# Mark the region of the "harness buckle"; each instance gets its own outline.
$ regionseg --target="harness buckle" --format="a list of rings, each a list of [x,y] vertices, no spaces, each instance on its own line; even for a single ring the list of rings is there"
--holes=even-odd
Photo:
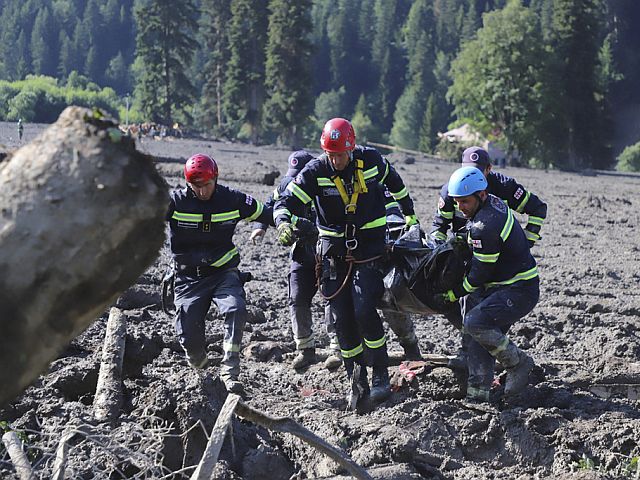
[[[358,246],[358,242],[356,238],[350,238],[345,240],[345,244],[347,249],[350,250],[355,250]]]
[[[201,270],[201,266],[197,266],[196,269],[196,276],[201,277],[202,275]]]
[[[355,213],[355,212],[357,205],[356,203],[347,203],[345,206],[345,210],[344,208],[345,215],[349,215]]]

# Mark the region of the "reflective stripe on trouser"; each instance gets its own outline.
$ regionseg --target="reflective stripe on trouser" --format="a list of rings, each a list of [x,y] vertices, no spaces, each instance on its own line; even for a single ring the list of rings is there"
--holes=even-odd
[[[414,324],[411,318],[410,314],[398,312],[391,310],[383,310],[379,312],[383,322],[386,322],[398,338],[399,343],[404,347],[414,345],[418,342],[415,332]]]
[[[469,373],[469,386],[475,388],[489,388],[493,379],[495,362],[497,358],[506,368],[515,365],[519,360],[517,347],[506,336],[510,326],[530,312],[536,304],[539,298],[539,281],[537,277],[531,280],[518,282],[512,285],[490,289],[480,294],[470,294],[466,300],[467,304],[464,319],[464,332],[471,337],[467,349]]]
[[[300,350],[315,347],[315,343],[312,328],[312,318],[311,307],[312,299],[317,290],[316,287],[315,268],[314,264],[300,263],[292,260],[288,279],[289,291],[289,304],[292,329],[297,349]]]
[[[213,300],[222,316],[224,315],[224,331],[223,348],[224,352],[223,367],[237,376],[239,372],[239,354],[244,326],[246,321],[246,308],[245,293],[236,268],[219,271],[207,277],[201,278],[183,275],[177,275],[175,285],[175,304],[176,308],[175,327],[180,342],[188,357],[192,359],[202,358],[206,355],[205,334],[205,318]]]
[[[330,303],[331,314],[335,319],[335,327],[342,353],[345,358],[352,358],[359,363],[383,366],[388,366],[388,358],[383,325],[375,307],[384,290],[381,272],[376,262],[370,262],[366,264],[354,264],[351,277],[344,288]],[[347,269],[347,264],[341,261],[336,260],[337,278],[332,280],[323,273],[323,291],[325,295],[334,293],[342,283]]]

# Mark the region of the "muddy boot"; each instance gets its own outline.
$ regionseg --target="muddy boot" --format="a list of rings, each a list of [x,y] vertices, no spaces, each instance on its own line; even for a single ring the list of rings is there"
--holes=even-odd
[[[374,403],[380,403],[386,400],[391,394],[388,370],[386,366],[373,366],[372,385],[370,395],[371,401]]]
[[[404,354],[405,360],[412,361],[417,361],[422,360],[421,352],[417,341],[407,344],[403,344],[402,346],[404,350]]]
[[[342,357],[340,351],[336,349],[332,354],[328,356],[324,362],[324,367],[329,370],[334,370],[338,368],[342,365]]]
[[[467,361],[467,357],[466,353],[463,349],[459,349],[454,357],[449,358],[447,365],[449,368],[457,372],[464,372],[465,374],[468,372]]]
[[[307,348],[301,350],[292,362],[292,367],[297,370],[305,368],[315,363],[316,363],[316,355],[315,348]]]
[[[205,356],[195,359],[194,359],[189,356],[187,356],[187,357],[189,363],[193,368],[205,370],[209,365],[209,359]]]
[[[472,403],[479,403],[490,402],[490,388],[481,386],[468,386],[466,393],[465,400]]]
[[[515,395],[523,391],[529,382],[529,375],[535,364],[532,358],[527,354],[521,350],[518,349],[519,362],[515,365],[511,366],[506,366],[506,382],[504,392],[506,396],[510,396]]]
[[[232,393],[240,395],[244,394],[244,389],[243,385],[239,382],[237,377],[235,377],[228,375],[221,374],[220,377],[223,382],[228,393]]]

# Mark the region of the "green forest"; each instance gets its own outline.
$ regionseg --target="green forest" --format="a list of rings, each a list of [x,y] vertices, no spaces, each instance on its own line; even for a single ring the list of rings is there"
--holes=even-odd
[[[452,142],[438,134],[463,125],[502,148],[513,164],[574,170],[586,168],[640,170],[640,28],[640,2],[635,0],[1,0],[0,5],[0,119],[7,121],[52,122],[67,104],[99,107],[124,122],[150,122],[170,126],[177,123],[186,131],[229,140],[314,147],[324,121],[340,115],[353,121],[359,143],[374,142],[455,158],[464,144]]]

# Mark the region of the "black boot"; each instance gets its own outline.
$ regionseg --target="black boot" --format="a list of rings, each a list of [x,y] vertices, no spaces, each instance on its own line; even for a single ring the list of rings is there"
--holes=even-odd
[[[373,366],[372,382],[372,386],[370,394],[371,401],[374,403],[380,403],[386,400],[391,394],[388,370],[386,366]]]
[[[532,358],[527,354],[521,350],[518,349],[519,362],[515,365],[506,367],[507,375],[506,374],[505,395],[510,396],[515,395],[523,391],[529,382],[529,375],[535,364]]]
[[[417,361],[422,360],[421,352],[417,340],[414,343],[402,344],[404,351],[405,360],[412,361]]]

